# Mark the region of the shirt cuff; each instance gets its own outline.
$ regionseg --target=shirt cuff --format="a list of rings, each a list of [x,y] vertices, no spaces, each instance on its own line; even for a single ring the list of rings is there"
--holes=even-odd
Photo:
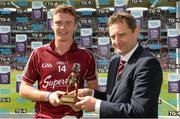
[[[94,96],[95,91],[92,89],[91,88],[92,92],[91,96],[95,97]]]
[[[95,106],[95,112],[98,114],[100,114],[100,110],[101,100],[97,99]]]

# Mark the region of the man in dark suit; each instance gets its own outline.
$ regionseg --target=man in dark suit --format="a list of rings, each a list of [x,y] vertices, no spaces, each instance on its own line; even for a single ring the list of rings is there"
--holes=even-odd
[[[115,13],[110,17],[108,22],[109,34],[111,39],[112,45],[118,54],[113,57],[109,65],[109,68],[107,82],[107,89],[105,93],[88,89],[83,89],[79,90],[79,95],[84,97],[79,97],[80,101],[76,103],[76,106],[88,112],[94,111],[98,113],[102,119],[103,118],[107,117],[111,118],[116,117],[149,117],[153,118],[158,117],[158,100],[162,83],[162,70],[159,61],[150,53],[146,52],[138,42],[137,38],[140,32],[140,27],[136,26],[136,22],[134,18],[131,14],[127,13]],[[121,72],[123,73],[118,73],[118,69],[120,60],[124,60],[125,62],[123,70]]]

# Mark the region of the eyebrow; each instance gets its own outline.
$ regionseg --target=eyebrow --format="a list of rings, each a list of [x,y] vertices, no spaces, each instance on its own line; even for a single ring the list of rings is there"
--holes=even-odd
[[[60,21],[55,21],[55,23],[65,22],[68,23],[66,22],[73,23],[73,21],[71,21],[67,20],[69,21],[64,21],[58,20]]]
[[[124,32],[120,33],[116,33],[119,35],[126,35],[127,33],[128,32]],[[111,35],[109,36],[113,36],[115,35]]]

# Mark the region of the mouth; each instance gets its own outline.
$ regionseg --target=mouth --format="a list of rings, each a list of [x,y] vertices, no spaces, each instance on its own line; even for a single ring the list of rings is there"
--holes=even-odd
[[[115,45],[115,46],[117,49],[121,49],[123,47],[119,45]]]
[[[58,32],[59,35],[67,35],[69,33],[67,32]]]

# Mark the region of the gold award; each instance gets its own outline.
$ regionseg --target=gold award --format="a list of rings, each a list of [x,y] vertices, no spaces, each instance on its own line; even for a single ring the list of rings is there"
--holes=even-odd
[[[68,84],[66,88],[66,94],[61,97],[60,100],[62,103],[73,103],[73,104],[77,102],[78,87],[79,80],[80,78],[79,74],[80,70],[80,64],[76,63],[74,63],[72,69],[72,71],[68,77]],[[74,96],[70,95],[68,95],[69,93],[69,87],[71,86],[75,86],[75,95]]]

